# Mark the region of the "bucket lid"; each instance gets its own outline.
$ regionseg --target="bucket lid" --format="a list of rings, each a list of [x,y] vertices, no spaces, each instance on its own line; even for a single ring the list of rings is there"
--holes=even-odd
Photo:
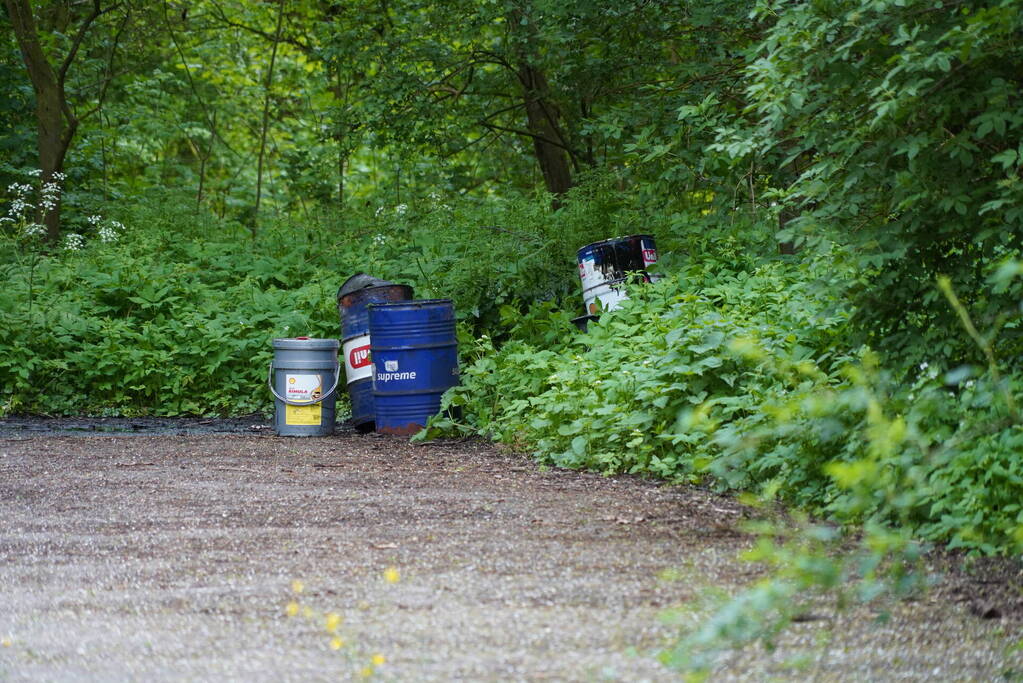
[[[338,300],[347,295],[359,290],[373,287],[394,285],[394,283],[377,278],[361,272],[351,276],[342,284],[337,293],[336,297]]]
[[[335,350],[339,348],[340,344],[339,339],[319,339],[303,337],[295,338],[275,338],[273,341],[273,348],[285,350]]]

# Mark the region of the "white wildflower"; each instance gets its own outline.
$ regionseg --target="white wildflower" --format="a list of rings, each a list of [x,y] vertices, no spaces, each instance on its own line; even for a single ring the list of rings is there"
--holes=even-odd
[[[60,188],[59,181],[44,182],[40,195],[41,207],[48,212],[56,208],[60,195]],[[56,179],[57,174],[53,175]]]
[[[111,243],[116,242],[119,236],[119,232],[111,225],[104,225],[98,230],[98,235],[102,243]]]
[[[375,211],[374,217],[379,217],[383,212],[385,209],[385,207],[381,206]]]
[[[28,175],[34,177],[38,177],[42,175],[42,170],[40,169],[34,169],[30,171],[29,170]]]
[[[88,223],[93,226],[98,226],[101,221],[102,221],[102,217],[98,215],[92,215],[87,218]]]
[[[26,226],[23,231],[24,236],[30,238],[35,238],[44,236],[46,231],[44,226],[37,223],[33,223]]]
[[[405,214],[408,208],[407,204],[398,204],[394,210],[397,215],[401,216]]]
[[[381,233],[377,233],[373,238],[373,242],[378,245],[382,245],[386,243],[387,237]]]
[[[67,251],[79,251],[85,246],[85,239],[81,234],[75,233],[69,233],[64,237],[63,248]]]

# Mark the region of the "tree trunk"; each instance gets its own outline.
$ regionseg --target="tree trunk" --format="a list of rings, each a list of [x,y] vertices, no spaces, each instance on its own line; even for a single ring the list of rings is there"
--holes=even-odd
[[[527,118],[527,131],[533,142],[534,152],[547,188],[554,195],[553,208],[560,207],[560,199],[572,186],[570,150],[559,124],[561,113],[550,98],[550,89],[544,73],[535,64],[537,31],[525,8],[517,7],[509,14],[509,24],[518,35],[513,44],[516,75],[521,87],[523,102]]]
[[[36,113],[38,125],[38,149],[42,182],[44,186],[51,184],[61,185],[60,180],[55,175],[63,171],[64,161],[77,124],[66,126],[62,115],[58,91],[47,84],[44,89],[36,87]],[[41,218],[47,232],[47,239],[54,241],[59,238],[61,205],[59,192],[51,194],[55,201],[40,207]]]
[[[99,0],[93,0],[90,13],[79,26],[68,53],[57,70],[53,68],[41,46],[36,23],[29,0],[3,0],[36,97],[36,112],[38,135],[38,149],[42,182],[44,186],[61,184],[65,158],[80,121],[70,107],[65,92],[66,75],[90,26],[102,13]],[[46,227],[48,240],[54,241],[59,237],[61,204],[59,192],[47,193],[50,201],[41,202],[41,220]]]
[[[62,172],[65,157],[78,124],[77,119],[70,113],[65,102],[62,81],[49,62],[40,44],[34,18],[28,0],[4,0],[35,95],[38,138],[37,142],[42,181],[44,185],[60,181],[54,175]],[[58,193],[56,201],[40,208],[40,218],[47,230],[47,236],[50,241],[58,239],[60,227],[60,202]]]
[[[782,187],[788,189],[811,164],[814,153],[812,149],[802,151],[786,166],[780,169],[777,174]],[[789,223],[800,216],[801,212],[784,204],[778,216],[778,231],[785,230]],[[794,241],[778,241],[779,254],[788,255],[796,254],[801,250]]]
[[[527,125],[533,141],[534,151],[548,191],[555,195],[555,208],[559,203],[557,198],[567,192],[572,186],[572,180],[569,153],[558,124],[559,114],[557,107],[548,100],[549,88],[546,79],[541,71],[529,64],[522,64],[519,68],[518,77],[522,86],[524,106],[527,114]]]
[[[270,58],[269,65],[264,87],[264,104],[261,124],[257,171],[257,182],[253,220],[251,228],[252,236],[255,237],[258,228],[264,165],[264,159],[271,101],[271,89],[276,57],[282,29],[285,4],[285,0],[280,0],[276,24],[276,28]]]

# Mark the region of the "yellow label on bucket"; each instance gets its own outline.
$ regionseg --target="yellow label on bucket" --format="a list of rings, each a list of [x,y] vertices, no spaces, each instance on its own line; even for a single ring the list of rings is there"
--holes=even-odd
[[[285,424],[297,426],[318,426],[321,424],[322,408],[322,403],[313,403],[315,404],[295,406],[295,405],[286,404],[285,409]]]

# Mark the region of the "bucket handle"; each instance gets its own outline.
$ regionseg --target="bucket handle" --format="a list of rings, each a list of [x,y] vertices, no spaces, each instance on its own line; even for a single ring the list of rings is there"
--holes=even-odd
[[[335,380],[333,385],[328,391],[318,398],[307,401],[296,401],[285,398],[279,395],[275,390],[273,384],[273,379],[274,363],[271,359],[269,366],[267,385],[274,397],[287,405],[298,406],[310,405],[322,402],[331,396],[336,390],[340,380],[340,363],[335,364]]]

